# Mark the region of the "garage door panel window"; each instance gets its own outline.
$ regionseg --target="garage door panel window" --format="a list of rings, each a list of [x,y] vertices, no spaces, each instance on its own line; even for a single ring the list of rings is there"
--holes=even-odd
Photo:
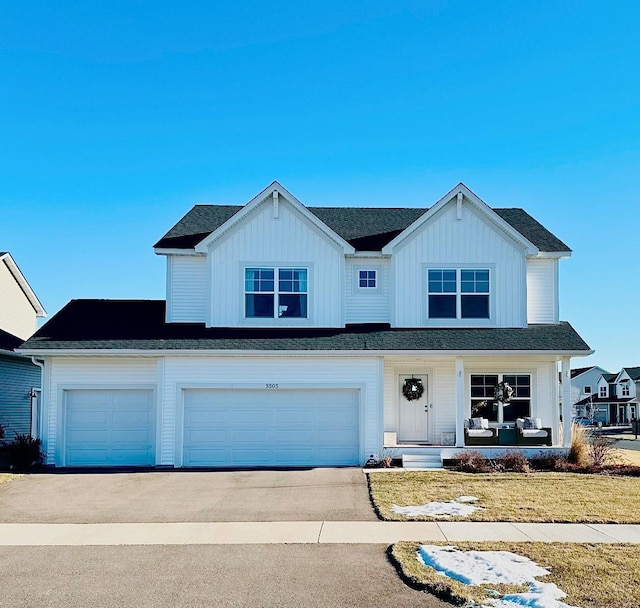
[[[245,268],[245,318],[308,318],[308,270],[304,268]]]

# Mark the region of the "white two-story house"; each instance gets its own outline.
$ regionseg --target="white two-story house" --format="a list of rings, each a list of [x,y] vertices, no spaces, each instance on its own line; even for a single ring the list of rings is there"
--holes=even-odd
[[[458,185],[429,209],[389,208],[307,207],[276,181],[243,206],[197,205],[154,246],[167,263],[166,301],[73,300],[24,345],[22,351],[44,362],[44,392],[41,433],[49,464],[58,466],[133,465],[200,467],[357,465],[388,444],[404,455],[428,449],[462,449],[465,444],[465,419],[485,418],[491,428],[513,427],[517,417],[539,418],[551,433],[554,446],[569,446],[568,428],[559,436],[557,363],[568,378],[570,358],[592,353],[569,324],[558,319],[558,261],[571,255],[568,247],[521,209],[491,209],[464,185]],[[508,382],[514,391],[510,403],[495,402],[494,391],[499,383]],[[514,433],[502,435],[501,445],[513,443]]]

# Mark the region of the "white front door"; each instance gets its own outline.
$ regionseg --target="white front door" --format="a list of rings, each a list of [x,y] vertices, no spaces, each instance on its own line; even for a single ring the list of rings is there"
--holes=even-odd
[[[399,405],[398,411],[399,415],[399,420],[398,441],[403,442],[428,442],[429,438],[428,433],[428,396],[427,375],[399,375],[399,386],[397,398]],[[403,392],[403,388],[407,380],[419,380],[423,389],[422,395],[416,399],[409,400]]]

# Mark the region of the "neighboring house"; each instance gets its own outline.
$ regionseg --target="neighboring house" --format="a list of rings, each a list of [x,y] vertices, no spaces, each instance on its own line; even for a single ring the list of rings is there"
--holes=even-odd
[[[487,417],[492,427],[513,425],[516,417],[535,416],[551,429],[555,446],[570,445],[569,428],[559,437],[557,364],[568,376],[571,356],[585,356],[592,352],[569,324],[558,320],[558,261],[571,255],[568,247],[520,208],[491,209],[462,183],[429,209],[393,208],[306,207],[276,181],[243,206],[196,205],[154,247],[167,261],[166,301],[72,300],[20,349],[44,362],[41,436],[49,464],[58,466],[141,465],[186,467],[360,465],[386,444],[395,446],[398,454],[421,454],[431,446],[464,446],[466,417]],[[494,387],[505,380],[516,390],[509,405],[494,402]]]
[[[577,403],[578,407],[583,407],[588,417],[593,410],[594,421],[606,424],[618,424],[622,425],[629,424],[631,420],[637,419],[640,412],[640,367],[625,367],[618,374],[603,373],[598,380],[593,395],[584,397]]]
[[[46,313],[40,302],[8,252],[0,252],[0,422],[6,434],[6,439],[11,439],[16,433],[31,434],[32,424],[37,413],[36,401],[41,382],[41,368],[33,363],[30,357],[17,354],[13,351],[35,332],[38,317],[45,317]]]
[[[571,371],[571,391],[572,417],[584,417],[588,415],[584,401],[596,396],[598,392],[598,383],[602,376],[609,373],[599,366],[592,366],[573,369]],[[563,378],[559,375],[560,383]]]

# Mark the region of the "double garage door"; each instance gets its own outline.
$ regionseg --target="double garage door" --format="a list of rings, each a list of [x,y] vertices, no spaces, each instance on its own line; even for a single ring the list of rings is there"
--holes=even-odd
[[[184,467],[356,465],[359,461],[359,418],[358,393],[354,390],[296,390],[192,389],[183,391],[183,426],[176,429],[176,445]],[[69,466],[147,466],[156,464],[156,440],[154,393],[149,390],[65,390],[64,465]]]

